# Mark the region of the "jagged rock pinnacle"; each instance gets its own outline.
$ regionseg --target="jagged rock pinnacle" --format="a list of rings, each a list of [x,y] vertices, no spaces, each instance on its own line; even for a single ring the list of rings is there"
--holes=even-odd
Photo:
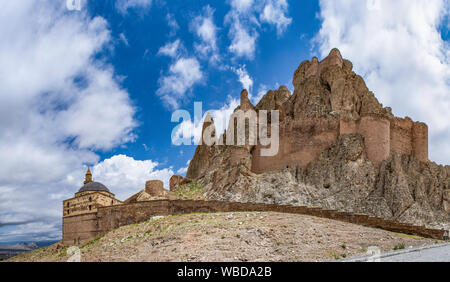
[[[351,62],[342,58],[339,49],[333,49],[321,62],[317,57],[303,61],[294,73],[293,82],[294,90],[293,94],[284,86],[268,91],[254,108],[249,100],[247,90],[241,91],[241,104],[236,110],[253,108],[257,111],[279,110],[279,150],[276,156],[265,157],[260,153],[262,146],[198,146],[194,157],[190,163],[187,176],[193,179],[201,179],[206,187],[204,196],[210,200],[254,202],[319,206],[323,208],[357,212],[404,222],[423,225],[444,224],[450,229],[450,167],[438,166],[428,161],[428,129],[425,124],[393,116],[390,109],[383,106],[368,89],[363,79],[353,72]]]

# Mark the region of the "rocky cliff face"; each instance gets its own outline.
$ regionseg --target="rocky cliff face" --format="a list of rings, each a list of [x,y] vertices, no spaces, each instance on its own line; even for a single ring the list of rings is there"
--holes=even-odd
[[[189,167],[187,177],[196,180],[201,179],[206,186],[205,197],[209,200],[217,200],[319,206],[324,208],[361,213],[409,223],[450,229],[450,166],[440,166],[432,162],[419,161],[413,154],[402,154],[394,152],[380,163],[373,163],[368,157],[365,139],[360,133],[339,135],[322,151],[307,164],[292,162],[284,168],[258,174],[252,170],[255,146],[217,146],[199,145]],[[293,96],[284,85],[275,91],[270,90],[254,108],[246,97],[246,90],[242,97],[244,108],[258,110],[280,110],[280,130],[282,134],[291,133],[296,130],[296,125],[307,120],[314,127],[314,122],[331,125],[338,124],[342,120],[356,121],[364,115],[371,114],[388,119],[394,118],[390,108],[384,108],[367,88],[362,78],[352,71],[352,62],[342,59],[338,49],[333,49],[327,58],[320,62],[316,58],[303,62],[295,72],[293,82],[295,89]],[[209,115],[203,128],[215,123]],[[302,132],[298,132],[293,135],[302,138]],[[226,138],[225,132],[222,138]]]

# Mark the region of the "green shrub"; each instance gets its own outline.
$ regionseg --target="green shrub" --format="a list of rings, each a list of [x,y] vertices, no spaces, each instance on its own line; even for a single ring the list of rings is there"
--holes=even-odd
[[[180,186],[175,190],[173,192],[179,199],[184,200],[199,200],[203,199],[203,195],[205,187],[199,182],[193,182]]]
[[[405,249],[405,245],[402,243],[400,244],[399,244],[395,246],[394,246],[393,250],[400,250]]]

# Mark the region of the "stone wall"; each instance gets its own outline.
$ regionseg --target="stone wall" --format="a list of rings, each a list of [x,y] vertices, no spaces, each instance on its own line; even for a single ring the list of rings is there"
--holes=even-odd
[[[428,157],[428,126],[424,123],[416,122],[413,124],[412,131],[412,146],[413,152],[417,159],[421,161],[426,162],[429,160]]]
[[[370,161],[376,166],[377,166],[384,160],[388,159],[390,155],[390,121],[380,116],[372,115],[367,115],[360,118],[358,126],[358,133],[364,137],[364,141],[367,154]]]
[[[428,128],[426,124],[418,122],[414,122],[408,117],[404,119],[398,118],[391,119],[391,124],[390,128],[391,134],[391,155],[393,152],[405,155],[410,155],[412,154],[416,156],[416,158],[424,162],[428,162]]]
[[[260,152],[263,146],[259,145],[253,150],[252,157],[252,171],[256,173],[261,173],[283,169],[287,166],[294,165],[300,165],[304,168],[320,154],[324,150],[330,146],[337,138],[339,134],[339,121],[336,119],[326,119],[312,118],[294,122],[289,128],[280,128],[279,150],[277,155],[272,157],[262,157]]]
[[[242,212],[249,211],[272,212],[290,213],[308,215],[342,221],[375,228],[379,228],[390,231],[416,235],[429,238],[440,239],[448,239],[448,234],[445,230],[429,229],[423,227],[410,225],[368,216],[366,215],[349,213],[310,207],[282,205],[274,205],[251,203],[208,201],[157,200],[157,201],[140,202],[115,206],[105,207],[99,208],[97,213],[88,214],[63,218],[63,244],[67,245],[84,243],[98,236],[116,228],[127,225],[146,221],[155,216],[165,216],[177,214],[182,214],[198,212],[206,213],[213,212]]]
[[[259,174],[283,169],[289,166],[299,165],[304,168],[335,141],[339,135],[356,133],[363,135],[367,155],[370,161],[376,166],[388,158],[394,153],[402,155],[415,155],[417,159],[424,162],[428,162],[428,129],[425,123],[414,122],[408,118],[404,119],[398,118],[389,119],[381,115],[373,114],[364,114],[359,120],[326,118],[304,119],[296,122],[291,127],[280,129],[280,145],[278,155],[271,157],[262,157],[260,153],[262,146],[256,146],[252,153],[252,171]]]
[[[145,185],[145,192],[151,196],[158,196],[163,194],[164,192],[164,185],[162,181],[158,180],[149,180],[151,181],[147,181]]]
[[[408,119],[395,118],[391,120],[390,128],[391,134],[390,140],[391,144],[391,153],[398,152],[396,153],[409,155],[413,153],[412,146],[412,128],[413,124],[412,120]]]
[[[96,237],[102,233],[98,227],[98,222],[97,212],[92,213],[72,216],[64,217],[63,220],[63,244],[66,245],[78,244],[86,242]]]

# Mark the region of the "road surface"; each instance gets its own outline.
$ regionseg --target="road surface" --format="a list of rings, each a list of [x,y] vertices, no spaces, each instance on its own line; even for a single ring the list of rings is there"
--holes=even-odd
[[[442,244],[402,250],[398,251],[394,251],[378,255],[367,256],[342,260],[344,262],[368,262],[366,261],[375,262],[450,262],[450,243],[446,243]]]
[[[425,249],[418,251],[413,251],[401,254],[390,256],[385,257],[380,259],[383,262],[450,262],[450,245],[443,246],[434,248]]]

